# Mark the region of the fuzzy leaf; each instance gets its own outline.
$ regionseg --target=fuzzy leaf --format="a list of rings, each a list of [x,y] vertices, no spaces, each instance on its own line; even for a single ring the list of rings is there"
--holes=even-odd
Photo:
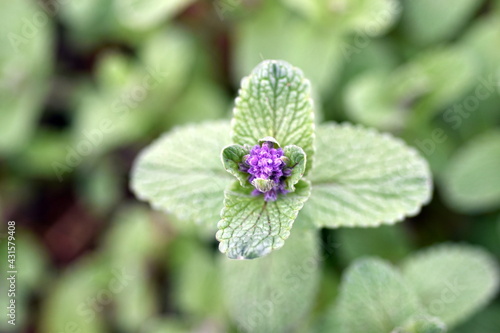
[[[405,282],[401,275],[390,265],[384,261],[373,258],[359,260],[349,267],[343,279],[337,306],[341,333],[386,333],[406,323],[409,318],[422,311],[417,295]]]
[[[284,155],[289,159],[287,166],[292,167],[292,172],[290,176],[285,179],[286,190],[291,191],[291,192],[295,191],[295,185],[303,176],[305,172],[306,162],[306,156],[303,150],[299,147],[292,145],[290,145],[283,148]]]
[[[450,204],[457,210],[465,212],[476,212],[490,210],[500,207],[500,131],[491,131],[483,134],[468,143],[459,150],[450,160],[447,167],[443,173],[443,181],[445,197]]]
[[[483,306],[494,296],[499,284],[499,278],[498,269],[493,258],[480,249],[464,245],[443,245],[426,250],[411,257],[403,264],[402,269],[403,274],[408,282],[417,292],[422,303],[430,314],[441,318],[448,326],[452,326],[466,319]]]
[[[348,124],[337,125],[332,123],[318,127],[317,144],[318,156],[310,179],[313,185],[311,197],[305,209],[314,223],[319,226],[335,227],[346,226],[376,226],[382,224],[391,224],[418,213],[422,204],[426,203],[430,200],[432,186],[431,177],[427,163],[415,150],[407,146],[401,141],[387,134],[381,134],[375,131]]]
[[[265,202],[262,196],[252,196],[252,188],[243,188],[236,180],[225,192],[224,208],[221,213],[221,220],[218,225],[219,230],[216,236],[220,242],[219,247],[220,251],[232,259],[254,259],[268,254],[273,250],[281,248],[290,234],[290,230],[299,211],[307,200],[310,194],[310,184],[305,181],[299,181],[296,186],[296,192],[280,195],[275,202]]]
[[[148,201],[155,208],[173,213],[182,219],[189,219],[199,223],[211,224],[215,225],[219,218],[219,210],[223,197],[223,191],[232,178],[221,166],[219,157],[221,149],[230,142],[229,133],[230,128],[228,123],[220,121],[188,126],[178,128],[166,134],[153,143],[142,152],[135,162],[132,175],[131,187],[139,199]]]
[[[273,137],[281,146],[296,145],[304,150],[310,162],[314,152],[313,142],[314,140],[313,107],[310,95],[310,82],[305,78],[300,70],[283,61],[268,60],[263,62],[256,67],[249,76],[243,79],[234,111],[234,117],[232,125],[234,142],[241,145],[254,145],[265,137]]]
[[[232,318],[237,324],[238,332],[250,332],[269,333],[292,332],[297,325],[311,308],[318,285],[320,274],[320,263],[318,238],[314,231],[309,230],[299,233],[294,233],[287,242],[284,248],[258,260],[246,261],[221,259],[223,294],[226,301],[226,306]]]
[[[222,162],[225,169],[239,180],[241,186],[245,187],[249,187],[251,185],[248,181],[249,174],[245,172],[239,171],[239,164],[242,160],[245,155],[249,154],[249,150],[242,146],[238,145],[231,145],[224,148],[221,154]]]

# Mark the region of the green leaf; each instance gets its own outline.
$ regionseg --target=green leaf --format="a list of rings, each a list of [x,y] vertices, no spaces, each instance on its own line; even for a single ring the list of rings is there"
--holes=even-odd
[[[475,138],[459,149],[452,157],[443,173],[442,183],[446,200],[454,209],[464,212],[480,212],[492,210],[500,206],[500,130],[494,130],[486,132]]]
[[[231,180],[231,176],[221,168],[220,157],[220,150],[230,142],[229,134],[230,128],[228,122],[222,121],[180,127],[166,134],[148,147],[140,154],[135,163],[132,173],[131,186],[137,197],[150,203],[154,208],[173,213],[182,219],[186,219],[207,225],[215,225],[219,218],[219,208],[222,202],[224,189]]]
[[[250,261],[242,261],[221,259],[222,287],[224,297],[226,301],[226,306],[233,320],[237,323],[238,331],[244,332],[275,333],[296,331],[294,329],[303,319],[312,306],[319,282],[321,260],[316,232],[311,230],[305,230],[300,233],[293,234],[284,248],[258,260]]]
[[[172,17],[190,4],[195,0],[172,0],[161,2],[154,0],[118,0],[114,2],[115,11],[119,18],[121,23],[131,28],[138,29],[147,29],[159,24]]]
[[[377,226],[381,224],[391,224],[418,213],[422,205],[430,200],[432,185],[431,176],[427,163],[414,149],[407,146],[400,140],[389,135],[349,124],[331,124],[319,126],[317,133],[317,160],[310,178],[313,185],[311,197],[304,210],[316,225],[329,227],[352,226]]]
[[[304,150],[308,159],[308,169],[310,167],[314,150],[313,144],[314,138],[314,125],[313,120],[314,114],[309,83],[300,70],[283,61],[269,60],[263,62],[256,67],[249,76],[243,79],[236,103],[232,125],[233,135],[233,141],[238,144],[243,145],[247,144],[252,146],[265,137],[273,137],[281,146],[296,145]]]
[[[246,187],[250,187],[250,183],[248,181],[249,175],[247,172],[243,172],[239,170],[239,163],[242,162],[244,156],[249,154],[249,150],[245,147],[238,145],[231,145],[224,148],[221,155],[223,165],[225,169],[239,180],[241,186]]]
[[[405,9],[403,12],[403,26],[406,30],[408,35],[412,40],[421,44],[433,43],[446,40],[454,36],[459,30],[465,26],[470,17],[472,17],[483,1],[479,0],[442,0],[438,1],[428,0],[421,0],[417,1],[409,0],[403,2]]]
[[[221,213],[221,219],[218,225],[219,230],[215,236],[220,241],[219,248],[222,253],[226,253],[230,259],[252,259],[264,256],[274,250],[282,247],[289,236],[294,221],[299,211],[307,200],[310,194],[310,184],[304,180],[297,183],[295,192],[284,195],[279,195],[278,200],[271,202],[265,202],[262,196],[252,196],[252,188],[242,188],[236,180],[225,192],[224,207]]]
[[[409,319],[403,327],[397,328],[390,333],[443,333],[447,331],[446,325],[438,318],[426,315],[418,315]]]
[[[494,296],[499,284],[498,268],[493,258],[481,249],[469,246],[448,244],[431,248],[415,255],[406,260],[401,269],[406,280],[417,292],[421,301],[431,315],[439,317],[449,326],[453,326],[467,318],[486,304]]]
[[[295,185],[303,176],[305,172],[306,164],[306,156],[304,152],[299,146],[290,145],[283,148],[283,153],[288,159],[287,166],[292,168],[292,172],[290,176],[286,178],[285,183],[285,189],[291,192],[295,191]]]
[[[234,45],[235,79],[239,81],[241,77],[245,76],[260,62],[264,59],[280,59],[288,62],[300,68],[312,83],[314,91],[327,96],[331,94],[332,81],[337,81],[343,64],[343,59],[340,34],[337,28],[322,24],[313,24],[284,8],[275,1],[267,1],[261,4],[265,6],[263,10],[258,10],[252,16],[245,15],[245,19],[238,18],[238,23],[235,27],[235,36]],[[314,61],[311,61],[311,50],[322,50],[315,53]],[[293,36],[293,38],[286,38],[282,36]]]
[[[387,333],[404,324],[411,317],[422,312],[416,293],[407,285],[402,276],[389,264],[384,261],[372,258],[358,260],[350,266],[344,276],[337,305],[339,325],[342,333]]]

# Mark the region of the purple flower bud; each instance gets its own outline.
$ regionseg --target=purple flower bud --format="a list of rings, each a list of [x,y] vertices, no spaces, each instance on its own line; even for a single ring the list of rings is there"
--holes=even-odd
[[[251,184],[255,179],[272,180],[274,183],[269,190],[266,186],[266,192],[262,192],[256,188],[253,190],[252,195],[259,195],[264,194],[264,201],[275,201],[279,194],[285,194],[289,192],[285,188],[284,182],[285,178],[291,175],[292,169],[287,167],[285,162],[287,159],[283,154],[283,150],[280,148],[274,148],[273,142],[267,141],[261,144],[262,146],[256,145],[252,148],[249,154],[244,156],[243,162],[239,164],[239,171],[246,172],[250,175],[248,179]]]

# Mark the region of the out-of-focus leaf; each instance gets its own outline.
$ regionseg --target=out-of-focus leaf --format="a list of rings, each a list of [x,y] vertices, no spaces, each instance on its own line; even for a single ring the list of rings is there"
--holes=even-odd
[[[82,170],[80,177],[81,181],[81,196],[95,213],[106,213],[122,198],[123,194],[121,193],[122,189],[117,168],[110,159],[105,159],[89,170]]]
[[[317,161],[311,173],[312,194],[304,210],[315,225],[328,227],[351,226],[377,226],[381,224],[391,224],[418,213],[422,205],[430,200],[432,185],[431,175],[426,161],[412,148],[405,145],[402,141],[387,134],[381,134],[373,130],[345,123],[340,125],[331,123],[317,127]]]
[[[324,26],[312,25],[308,22],[279,7],[271,5],[266,10],[262,10],[238,24],[235,33],[235,66],[234,70],[236,81],[247,75],[264,59],[275,59],[284,60],[300,68],[311,82],[315,90],[323,95],[329,93],[341,67],[343,60],[340,45],[340,36],[336,30]],[[311,53],[315,50],[322,50],[315,53],[314,61],[311,61]]]
[[[222,291],[220,285],[220,275],[215,262],[215,257],[208,252],[204,246],[191,239],[181,238],[174,241],[170,250],[170,254],[169,261],[176,265],[172,267],[173,283],[173,295],[179,308],[186,313],[202,318],[220,316],[224,311],[222,296]]]
[[[442,177],[442,181],[445,197],[451,206],[460,211],[467,212],[478,212],[491,210],[500,206],[500,131],[494,130],[482,134],[462,147],[456,153],[450,160],[446,169]]]
[[[48,88],[48,77],[52,68],[51,54],[52,50],[52,23],[49,16],[32,1],[23,0],[12,3],[0,2],[0,17],[3,39],[3,44],[0,51],[0,155],[9,154],[17,151],[25,146],[30,140],[36,124],[43,100]],[[45,21],[42,25],[36,18],[44,14]]]
[[[5,294],[0,298],[0,305],[5,318],[0,323],[0,329],[3,332],[18,332],[27,327],[30,321],[32,313],[30,311],[30,300],[35,293],[42,293],[46,290],[42,287],[49,282],[49,276],[50,270],[48,266],[48,258],[45,250],[34,236],[26,231],[16,226],[15,233],[8,234],[7,223],[3,222],[0,231],[0,253],[4,254],[4,260],[0,261],[0,278],[3,282],[2,292]],[[15,327],[7,322],[13,318],[6,315],[12,311],[7,307],[11,306],[10,299],[15,299]],[[11,282],[15,283],[13,290],[16,293],[14,297],[8,296],[11,292]],[[14,252],[15,258],[7,257]],[[8,236],[15,237],[9,241]],[[7,280],[14,275],[15,279]],[[13,268],[9,267],[11,263],[15,266]],[[12,271],[17,273],[10,273]]]
[[[121,292],[123,284],[128,282],[128,275],[118,269],[113,270],[102,261],[96,258],[86,258],[80,260],[77,264],[71,267],[48,288],[47,297],[42,305],[40,329],[42,333],[64,332],[75,331],[99,333],[108,332],[103,319],[103,313],[105,306],[110,304],[117,293]]]
[[[147,321],[143,326],[141,332],[142,333],[192,333],[192,330],[188,329],[188,327],[183,323],[175,317],[169,318],[161,317],[153,318]]]
[[[481,5],[483,0],[442,0],[438,1],[428,0],[420,0],[416,1],[410,0],[404,0],[403,25],[409,38],[420,44],[426,44],[440,42],[453,37],[467,22]]]
[[[345,101],[348,113],[356,120],[370,126],[388,130],[404,128],[411,117],[427,119],[465,92],[473,85],[475,72],[475,62],[470,53],[460,48],[448,48],[446,49],[435,49],[421,54],[415,59],[392,72],[376,71],[367,73],[359,77],[349,84],[345,96]],[[384,85],[379,82],[386,82]]]
[[[318,242],[316,233],[312,231],[302,231],[292,235],[284,247],[266,257],[251,261],[229,260],[225,258],[221,258],[222,288],[227,303],[226,306],[240,331],[267,333],[287,332],[298,324],[310,310],[319,280],[320,270],[318,266],[321,260],[318,251]]]
[[[112,148],[132,142],[147,134],[150,129],[157,125],[159,118],[163,120],[162,114],[166,112],[185,86],[187,82],[194,57],[194,51],[190,36],[177,29],[171,29],[166,33],[159,33],[146,40],[139,51],[140,63],[135,65],[128,59],[118,54],[110,54],[102,59],[102,63],[98,65],[98,71],[99,85],[98,89],[89,89],[83,93],[82,99],[79,103],[75,124],[72,148],[82,157],[101,153]]]
[[[123,286],[123,290],[116,294],[114,301],[114,310],[117,328],[118,326],[121,332],[138,332],[146,320],[154,315],[158,311],[157,306],[157,298],[158,292],[154,290],[152,277],[149,276],[145,264],[139,264],[134,267],[129,267],[128,272],[132,277],[130,281]]]
[[[339,333],[355,333],[359,332],[370,333],[386,333],[405,324],[410,317],[421,313],[423,309],[420,304],[416,293],[397,271],[389,264],[381,260],[373,258],[359,259],[349,267],[343,278],[339,298],[337,304]]]
[[[448,244],[428,249],[408,258],[401,268],[407,283],[412,286],[418,294],[421,301],[429,313],[440,318],[450,327],[464,321],[494,297],[499,285],[499,271],[494,259],[487,253],[480,249],[464,245],[454,245]]]
[[[398,224],[393,226],[380,226],[376,228],[342,228],[336,231],[339,242],[339,253],[347,264],[360,257],[371,255],[377,256],[392,261],[397,261],[405,257],[410,251],[410,246],[408,238],[402,226]]]
[[[356,32],[365,34],[369,38],[373,38],[386,32],[396,21],[401,11],[401,6],[396,0],[358,0],[354,1],[336,0],[327,1],[323,0],[282,0],[283,3],[291,9],[315,21],[323,20],[331,24],[335,29],[345,33]]]
[[[113,3],[115,12],[122,24],[133,29],[145,29],[153,27],[164,21],[169,19],[193,2],[195,0],[171,0],[167,1],[145,0],[115,0]]]
[[[217,225],[219,230],[215,236],[220,241],[219,250],[232,259],[253,259],[267,255],[272,251],[280,248],[285,244],[285,240],[289,237],[292,226],[300,210],[310,195],[310,184],[302,180],[297,183],[295,191],[278,197],[276,201],[265,202],[262,195],[256,196],[251,194],[253,188],[243,188],[238,181],[234,181],[225,191],[224,207],[221,212],[221,219]]]
[[[179,217],[214,227],[219,219],[219,215],[222,205],[224,188],[230,183],[232,177],[224,169],[220,160],[220,153],[223,147],[231,142],[229,135],[230,129],[229,123],[221,121],[187,126],[178,128],[160,138],[143,151],[136,160],[132,175],[131,186],[138,198],[149,201],[152,206],[158,209],[173,213]]]

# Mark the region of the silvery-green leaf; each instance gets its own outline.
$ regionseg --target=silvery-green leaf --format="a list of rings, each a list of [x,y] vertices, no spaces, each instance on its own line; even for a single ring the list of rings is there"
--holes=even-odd
[[[167,133],[141,152],[135,163],[132,174],[131,186],[138,198],[148,201],[155,208],[173,213],[180,218],[192,220],[209,225],[215,225],[219,219],[219,214],[225,188],[230,182],[232,177],[222,168],[220,160],[220,150],[230,142],[229,134],[230,128],[229,124],[224,121],[185,126],[177,128]]]
[[[314,152],[313,144],[314,140],[313,106],[310,94],[310,85],[308,80],[304,78],[302,71],[283,61],[268,60],[261,63],[253,70],[251,74],[243,79],[235,107],[232,125],[232,136],[235,143],[242,145],[248,144],[252,146],[258,143],[264,137],[273,137],[283,147],[289,145],[296,145],[302,148],[307,155],[309,166]]]
[[[218,224],[219,231],[215,235],[220,242],[219,248],[222,253],[226,253],[229,258],[236,259],[251,259],[264,256],[277,249],[281,248],[289,236],[294,221],[299,211],[307,200],[310,193],[310,184],[305,181],[298,181],[295,192],[279,196],[277,200],[272,202],[265,202],[262,195],[256,196],[251,195],[252,188],[244,188],[236,181],[225,190],[224,208],[221,213],[221,219]]]
[[[418,315],[411,318],[401,327],[395,329],[390,333],[443,333],[447,331],[447,327],[439,318],[426,315]]]
[[[410,38],[415,41],[422,44],[434,43],[445,40],[454,36],[467,22],[469,18],[473,16],[476,10],[481,6],[482,0],[442,0],[438,1],[428,0],[404,0],[403,4],[405,8],[403,12],[403,26]]]
[[[249,174],[245,172],[239,171],[239,163],[243,162],[243,157],[249,153],[248,149],[242,146],[238,145],[231,145],[226,147],[222,150],[221,157],[223,166],[227,171],[238,179],[242,187],[248,187],[251,185],[248,181]]]
[[[317,131],[317,157],[314,169],[311,173],[312,191],[311,197],[304,210],[316,225],[329,227],[352,226],[377,226],[381,224],[391,224],[418,213],[422,205],[430,200],[432,186],[431,175],[426,161],[412,148],[405,145],[402,141],[387,134],[381,134],[374,130],[348,124],[337,124],[331,123],[320,126]]]
[[[323,259],[320,255],[317,234],[312,229],[293,234],[282,249],[258,260],[246,261],[221,259],[222,290],[230,315],[237,325],[238,332],[250,332],[269,333],[292,332],[303,319],[312,306],[318,285],[320,274],[320,264]]]
[[[289,191],[293,192],[295,189],[294,185],[302,178],[305,172],[307,158],[304,152],[300,147],[294,145],[290,145],[283,148],[284,155],[287,159],[287,166],[292,168],[292,172],[290,176],[285,179],[285,189]]]
[[[466,319],[485,305],[494,297],[499,285],[499,277],[498,268],[493,257],[481,249],[465,245],[456,245],[448,244],[430,248],[423,251],[406,260],[401,268],[406,281],[418,292],[419,298],[429,314],[439,317],[450,327]]]
[[[443,186],[445,197],[451,206],[460,211],[467,212],[480,212],[494,209],[500,206],[500,131],[495,130],[486,132],[475,138],[462,147],[453,155],[443,173]]]
[[[423,311],[415,291],[404,280],[399,272],[386,262],[375,258],[359,259],[349,267],[343,278],[337,304],[341,333],[386,333],[406,323],[409,318]]]

